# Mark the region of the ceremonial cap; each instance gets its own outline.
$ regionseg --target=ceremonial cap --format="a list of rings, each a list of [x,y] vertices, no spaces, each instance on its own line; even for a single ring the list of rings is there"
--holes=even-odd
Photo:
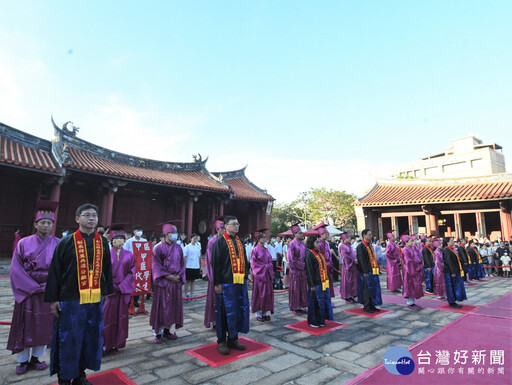
[[[225,216],[219,216],[215,221],[215,228],[216,230],[225,227],[224,220]]]
[[[110,230],[109,232],[112,240],[113,239],[117,237],[121,237],[126,238],[126,234],[124,229],[129,225],[125,223],[115,223],[110,226]]]
[[[165,235],[169,233],[177,233],[178,231],[176,224],[179,223],[181,223],[181,220],[176,219],[176,220],[167,221],[167,222],[160,223],[157,225],[162,225],[162,233]]]
[[[411,238],[411,239],[416,240],[417,238],[417,236],[416,235],[412,235]]]
[[[266,237],[265,232],[266,231],[269,229],[265,228],[264,229],[260,229],[253,232],[253,236],[258,242],[262,237]]]
[[[409,239],[413,239],[413,238],[408,236],[408,235],[405,234],[400,237],[400,238],[402,242],[407,243],[405,242],[409,241]]]
[[[326,227],[327,227],[327,223],[326,225],[323,221],[317,225],[312,229],[315,230],[321,235],[325,233],[329,233]]]
[[[388,232],[386,235],[387,239],[389,239],[395,236],[394,235],[392,232]]]
[[[36,204],[36,212],[34,221],[37,222],[43,219],[48,219],[55,223],[55,214],[59,203],[55,201],[43,200],[39,200]]]
[[[423,242],[426,238],[426,236],[424,235],[420,235],[420,238]]]
[[[290,229],[292,233],[292,234],[296,234],[297,232],[301,231],[300,224],[300,222],[293,224],[290,228]]]

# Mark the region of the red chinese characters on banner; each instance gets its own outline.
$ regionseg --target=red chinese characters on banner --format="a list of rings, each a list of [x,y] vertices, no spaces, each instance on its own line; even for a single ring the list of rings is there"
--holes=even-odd
[[[140,242],[134,241],[132,245],[133,245],[133,253],[135,260],[136,273],[135,274],[135,288],[134,295],[140,294],[141,292],[148,293],[151,291],[151,281],[152,263],[153,251],[149,242]]]

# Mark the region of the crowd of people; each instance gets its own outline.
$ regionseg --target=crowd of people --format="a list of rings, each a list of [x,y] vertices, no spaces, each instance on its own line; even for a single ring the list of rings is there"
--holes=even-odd
[[[155,344],[178,339],[176,331],[184,325],[183,302],[195,298],[195,280],[205,277],[208,281],[203,325],[216,331],[218,353],[228,355],[231,349],[246,350],[245,346],[238,341],[238,334],[249,332],[249,317],[251,310],[258,322],[269,322],[274,311],[274,295],[277,290],[288,291],[289,309],[295,315],[307,314],[307,322],[311,328],[325,328],[327,320],[333,320],[334,282],[340,280],[340,296],[348,303],[360,303],[365,313],[381,312],[382,301],[380,275],[386,269],[387,290],[402,294],[408,307],[415,310],[422,309],[414,302],[427,292],[447,301],[451,307],[460,308],[459,302],[466,299],[465,283],[492,275],[510,275],[510,247],[504,242],[496,248],[470,240],[460,239],[457,243],[451,238],[440,239],[429,236],[387,234],[387,242],[374,238],[370,230],[363,230],[360,237],[343,233],[337,238],[331,237],[323,221],[305,234],[298,223],[291,226],[289,236],[267,238],[268,229],[259,229],[242,239],[238,236],[240,222],[235,216],[218,217],[214,224],[215,234],[209,237],[204,258],[205,270],[201,269],[202,252],[199,235],[192,234],[187,242],[186,235],[178,231],[178,221],[161,223],[162,233],[158,240],[149,238],[153,250],[152,271],[152,303],[149,323],[153,330]],[[29,369],[44,370],[49,366],[42,359],[47,347],[51,345],[50,374],[58,374],[59,384],[88,384],[85,369],[100,370],[102,355],[125,347],[128,334],[128,307],[134,293],[136,269],[133,248],[134,242],[147,242],[141,225],[136,225],[129,229],[123,224],[112,224],[108,229],[98,224],[98,208],[91,204],[81,205],[76,212],[77,231],[66,231],[61,240],[52,235],[57,202],[39,201],[34,223],[35,234],[16,241],[11,267],[11,282],[15,303],[7,348],[17,355],[16,373],[22,375]],[[252,281],[252,296],[249,300],[248,285]]]

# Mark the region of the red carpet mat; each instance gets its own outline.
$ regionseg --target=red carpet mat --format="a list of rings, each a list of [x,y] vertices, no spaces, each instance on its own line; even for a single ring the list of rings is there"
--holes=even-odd
[[[415,365],[413,372],[409,375],[393,375],[381,364],[363,373],[348,383],[348,385],[379,385],[383,384],[404,385],[420,385],[443,384],[457,385],[510,384],[510,371],[512,348],[512,328],[510,328],[510,318],[482,315],[475,313],[465,315],[449,324],[427,338],[408,348]],[[478,311],[486,309],[497,309],[496,304],[501,305],[503,309],[512,307],[512,293],[481,307]],[[439,352],[448,351],[438,362]]]
[[[474,311],[480,307],[477,306],[464,304],[462,303],[458,303],[463,307],[459,309],[450,307],[448,303],[443,304],[445,305],[439,306],[438,310],[442,310],[455,312],[464,313],[470,313]]]
[[[272,346],[257,342],[247,338],[241,337],[240,336],[239,341],[248,348],[244,351],[240,351],[231,349],[229,355],[222,355],[217,350],[217,343],[207,345],[197,348],[185,351],[185,353],[191,355],[213,367],[220,366],[239,359],[263,352],[273,348]]]
[[[94,385],[136,385],[136,383],[129,379],[120,369],[117,368],[106,372],[100,373],[87,376],[87,380]]]
[[[415,300],[416,304],[422,307],[435,309],[444,304],[446,302],[442,301],[428,298],[422,298]],[[382,299],[384,303],[390,303],[402,305],[406,305],[406,299],[402,296],[386,294],[382,294]]]
[[[307,319],[293,324],[285,325],[286,328],[288,328],[304,332],[315,335],[320,335],[335,330],[343,328],[349,326],[348,324],[339,323],[334,321],[326,320],[326,327],[316,328],[310,327],[307,322]]]
[[[512,318],[512,293],[504,296],[483,306],[475,311],[474,314],[488,315],[491,316],[507,318]]]
[[[470,284],[465,284],[465,286],[476,286],[479,284],[475,283],[468,283]]]
[[[345,312],[354,314],[361,315],[373,318],[376,318],[383,315],[388,313],[393,312],[393,310],[381,309],[383,308],[379,309],[382,311],[373,313],[367,313],[363,311],[363,308],[354,308],[356,309],[345,310]]]

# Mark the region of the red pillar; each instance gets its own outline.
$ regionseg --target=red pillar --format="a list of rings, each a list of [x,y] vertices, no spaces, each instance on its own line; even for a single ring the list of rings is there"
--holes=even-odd
[[[463,232],[461,224],[460,215],[459,213],[455,213],[454,216],[455,228],[456,238],[460,239],[461,238],[463,237]]]
[[[190,237],[192,233],[192,229],[193,213],[193,206],[194,202],[193,198],[190,198],[188,202],[188,207],[187,230],[187,237]]]
[[[500,210],[500,218],[501,224],[502,240],[504,241],[509,241],[512,234],[512,227],[511,216],[510,211],[506,211],[502,210]]]
[[[104,209],[105,213],[103,225],[105,226],[109,226],[112,224],[113,208],[114,196],[114,192],[110,189],[109,188],[106,194],[106,205]]]
[[[57,184],[52,187],[52,190],[50,196],[50,200],[53,201],[60,202],[60,195],[61,185]],[[53,226],[51,234],[55,235],[56,230],[56,226],[58,219],[58,206],[55,212],[55,213],[55,215],[54,226]]]
[[[219,216],[224,216],[224,201],[221,200],[219,204]]]
[[[413,235],[413,229],[412,216],[408,216],[408,221],[409,231],[409,235]]]
[[[183,232],[184,230],[185,232],[185,221],[186,209],[186,205],[184,201],[181,205],[181,210],[180,214],[181,226],[178,226],[178,228],[181,228]]]

